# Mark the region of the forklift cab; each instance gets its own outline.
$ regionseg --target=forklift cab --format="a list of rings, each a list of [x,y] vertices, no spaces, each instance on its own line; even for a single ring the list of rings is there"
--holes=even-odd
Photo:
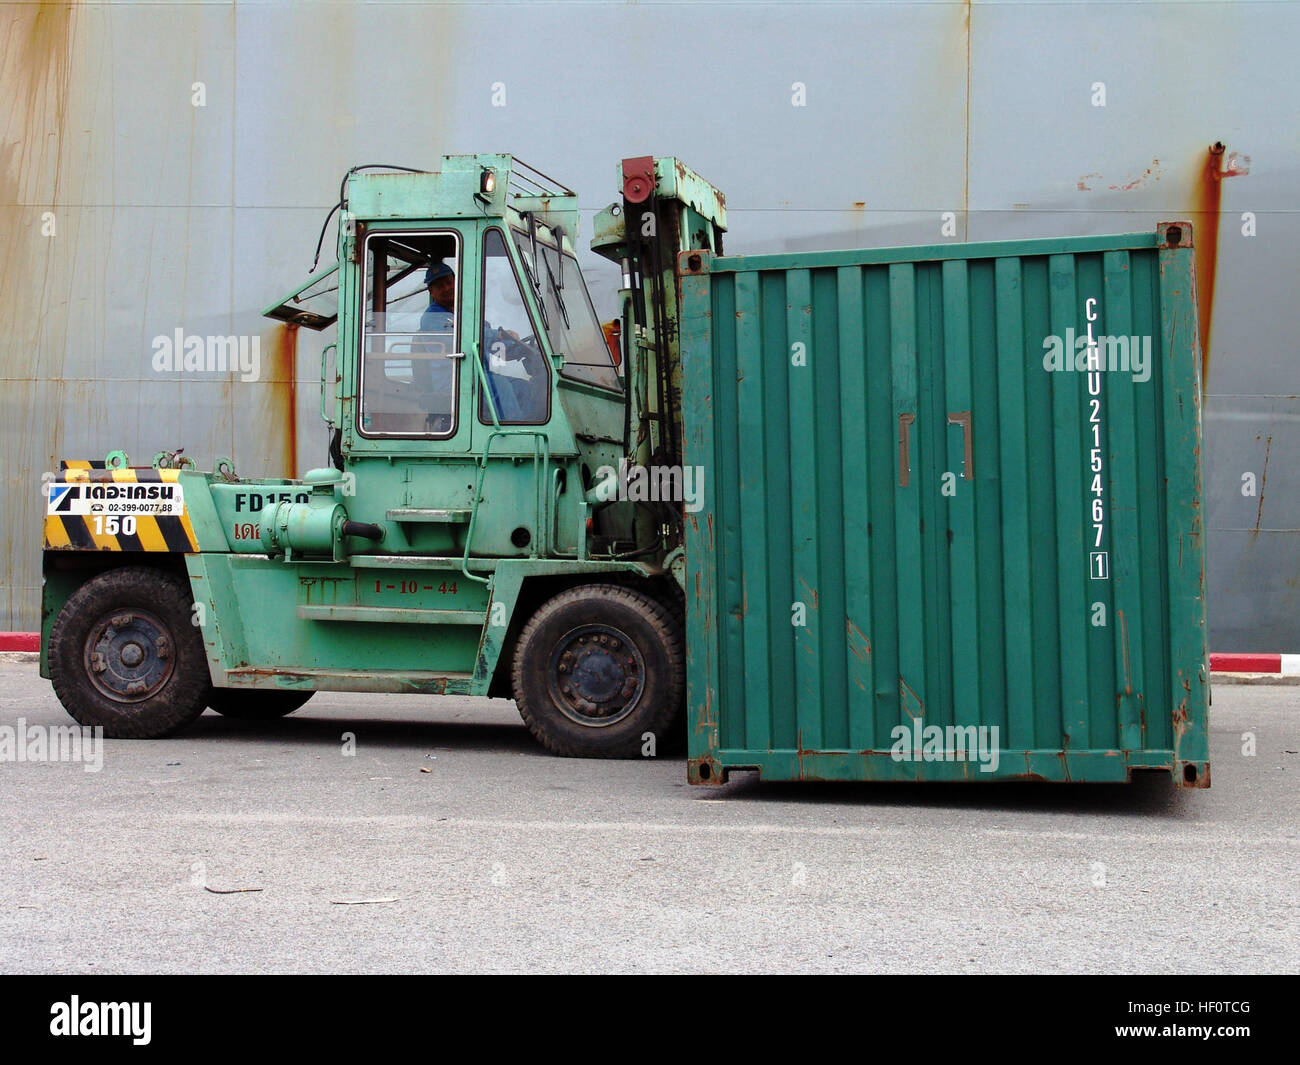
[[[322,415],[331,426],[331,459],[350,485],[349,513],[388,529],[379,551],[489,557],[533,557],[561,552],[582,556],[587,550],[584,497],[595,471],[625,455],[627,397],[612,353],[576,261],[577,196],[508,156],[447,156],[439,173],[349,173],[339,223],[337,276],[327,270],[265,314],[316,330],[338,322],[335,370],[323,369]]]
[[[571,241],[577,236],[577,196],[560,186],[539,191],[518,188],[525,166],[508,156],[448,157],[441,173],[349,174],[339,241],[342,271],[326,271],[264,313],[270,317],[319,330],[340,322],[334,383],[333,412],[323,395],[322,411],[341,436],[339,462],[344,455],[482,452],[490,432],[511,428],[553,426],[560,439],[569,435],[569,423],[555,424],[567,391],[577,391],[576,431],[589,431],[592,411],[603,411],[601,436],[623,420],[623,379],[581,274]],[[433,302],[428,277],[445,267],[454,277],[451,307]],[[324,301],[337,291],[337,307],[331,312]]]

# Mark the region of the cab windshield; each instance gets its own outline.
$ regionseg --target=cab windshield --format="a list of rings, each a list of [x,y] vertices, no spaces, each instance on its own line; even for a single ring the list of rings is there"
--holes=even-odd
[[[545,327],[554,353],[563,357],[561,376],[611,390],[621,391],[621,383],[606,340],[575,258],[571,253],[559,253],[553,231],[541,222],[533,222],[534,232],[512,230],[531,287],[541,307]]]

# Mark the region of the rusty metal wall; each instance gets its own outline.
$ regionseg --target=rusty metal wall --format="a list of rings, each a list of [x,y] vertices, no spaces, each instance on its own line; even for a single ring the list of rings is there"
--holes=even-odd
[[[677,154],[728,194],[730,253],[1142,231],[1169,217],[1194,219],[1209,353],[1205,437],[1211,647],[1223,650],[1294,650],[1300,646],[1300,484],[1289,458],[1300,446],[1295,340],[1300,323],[1297,188],[1300,6],[1282,3],[470,3],[0,3],[0,358],[5,538],[0,564],[0,628],[36,629],[39,594],[40,475],[62,457],[98,457],[119,446],[139,461],[180,445],[204,467],[226,454],[248,473],[299,473],[324,461],[325,434],[316,414],[321,337],[282,333],[258,312],[304,277],[319,228],[347,166],[377,161],[431,167],[444,152],[508,150],[580,190],[587,215],[614,199],[617,160],[642,153]],[[262,348],[261,380],[245,382],[226,374],[157,374],[151,341],[181,328],[186,335],[258,335]],[[616,279],[610,265],[587,256],[593,293],[606,311]],[[1220,179],[1233,154],[1247,173]]]

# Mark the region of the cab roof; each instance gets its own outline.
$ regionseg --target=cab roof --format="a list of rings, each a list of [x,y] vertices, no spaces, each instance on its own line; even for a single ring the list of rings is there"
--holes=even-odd
[[[421,220],[492,217],[507,218],[511,209],[519,215],[533,214],[548,225],[560,225],[571,241],[577,238],[579,217],[577,193],[513,156],[505,154],[444,155],[438,172],[353,171],[346,180],[344,220]]]

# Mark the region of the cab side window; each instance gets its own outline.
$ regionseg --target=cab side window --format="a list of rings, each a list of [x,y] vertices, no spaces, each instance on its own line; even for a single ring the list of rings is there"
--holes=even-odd
[[[481,353],[488,388],[480,397],[479,418],[490,425],[493,421],[489,401],[495,406],[498,421],[504,424],[539,424],[548,421],[550,402],[550,367],[532,325],[521,285],[508,255],[503,234],[497,229],[489,229],[483,239],[483,313]]]
[[[385,231],[369,233],[366,242],[360,409],[360,431],[367,436],[449,437],[455,433],[457,422],[459,333],[458,282],[449,308],[434,307],[425,279],[436,270],[456,278],[459,274],[459,236],[453,232],[394,233]]]

